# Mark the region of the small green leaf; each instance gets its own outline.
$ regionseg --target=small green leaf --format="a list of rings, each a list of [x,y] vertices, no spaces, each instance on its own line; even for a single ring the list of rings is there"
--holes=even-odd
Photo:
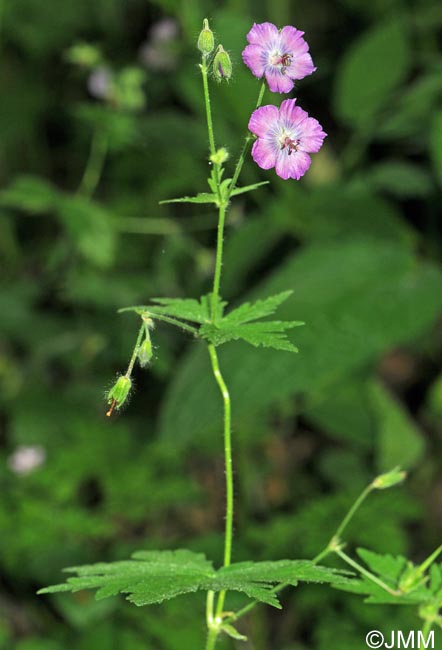
[[[174,203],[189,203],[208,204],[206,203],[218,204],[219,200],[217,194],[207,193],[200,193],[195,196],[191,197],[187,196],[183,197],[166,200],[163,200],[159,202],[160,205]]]
[[[230,193],[230,197],[235,196],[252,191],[261,187],[265,185],[269,184],[269,181],[264,181],[262,182],[256,183],[249,185],[241,187],[237,187],[233,189],[234,190]]]
[[[379,554],[363,548],[359,548],[357,552],[366,565],[374,572],[380,576],[386,581],[390,582],[393,587],[404,570],[407,564],[406,558],[399,556],[395,557],[389,554]]]
[[[244,641],[248,640],[246,636],[243,635],[231,625],[227,623],[225,623],[221,626],[221,630],[225,633],[230,637],[236,640]]]

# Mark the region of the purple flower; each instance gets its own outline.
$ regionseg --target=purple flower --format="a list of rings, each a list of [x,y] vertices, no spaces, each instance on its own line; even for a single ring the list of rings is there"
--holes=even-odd
[[[298,180],[303,176],[310,166],[312,160],[308,154],[318,152],[321,147],[326,134],[317,120],[308,116],[308,113],[296,105],[296,99],[287,99],[282,102],[279,109],[275,106],[269,105],[259,108],[252,113],[248,126],[249,130],[258,137],[252,148],[252,157],[259,166],[264,169],[276,168],[276,173],[285,180],[292,178]]]
[[[291,26],[285,26],[279,32],[276,26],[271,23],[266,22],[259,24],[254,24],[247,36],[248,44],[241,55],[245,63],[256,77],[260,78],[265,77],[271,91],[275,92],[286,93],[290,92],[294,85],[293,80],[301,79],[315,71],[307,42],[302,37],[304,33]]]

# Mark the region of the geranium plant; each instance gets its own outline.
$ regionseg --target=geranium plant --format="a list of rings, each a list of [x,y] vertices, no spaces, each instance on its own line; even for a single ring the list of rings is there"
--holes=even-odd
[[[264,170],[275,168],[276,174],[289,182],[296,182],[310,169],[310,154],[318,152],[326,135],[319,122],[299,106],[296,98],[284,99],[278,107],[275,95],[263,106],[266,90],[276,93],[291,93],[295,82],[314,72],[315,68],[302,32],[290,25],[279,29],[271,23],[254,24],[247,36],[248,44],[242,53],[244,62],[261,81],[256,105],[251,114],[243,146],[233,170],[229,171],[229,152],[217,144],[210,100],[210,81],[228,82],[232,75],[232,63],[222,44],[217,44],[206,19],[198,41],[201,58],[200,67],[207,122],[209,175],[207,190],[196,195],[170,199],[162,202],[209,204],[219,211],[212,292],[199,298],[152,298],[149,305],[126,307],[120,310],[133,312],[142,320],[128,367],[107,394],[108,417],[125,404],[132,388],[132,373],[136,362],[145,368],[152,360],[152,338],[154,325],[175,326],[190,333],[206,345],[214,378],[223,404],[223,423],[226,508],[223,564],[219,568],[203,555],[186,550],[139,551],[126,561],[75,567],[66,570],[74,575],[63,584],[43,589],[39,593],[95,589],[98,599],[123,593],[129,601],[139,606],[156,603],[191,592],[202,591],[206,594],[207,650],[213,650],[220,635],[225,634],[237,640],[245,639],[235,623],[259,602],[279,608],[278,592],[288,586],[296,586],[301,582],[328,583],[334,587],[367,596],[369,602],[405,604],[417,607],[427,634],[435,623],[441,625],[442,571],[434,562],[441,548],[417,567],[402,557],[381,556],[364,549],[358,551],[362,564],[346,552],[343,537],[346,527],[367,496],[374,491],[389,488],[403,481],[405,473],[397,469],[377,477],[356,500],[330,540],[315,558],[232,563],[234,519],[234,488],[231,398],[218,356],[218,347],[239,339],[256,347],[274,348],[276,354],[296,353],[297,349],[288,332],[304,323],[300,321],[282,321],[271,318],[283,301],[290,300],[290,290],[230,309],[222,298],[222,273],[226,217],[231,203],[238,195],[253,191],[269,181],[242,186],[238,182],[252,142],[251,157]],[[228,592],[240,592],[250,601],[236,612],[227,606]],[[341,558],[347,570],[330,569],[319,563],[331,554]]]

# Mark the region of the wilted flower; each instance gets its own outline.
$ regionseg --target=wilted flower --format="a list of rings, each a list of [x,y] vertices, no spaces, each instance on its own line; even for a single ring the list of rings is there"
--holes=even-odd
[[[317,152],[321,147],[326,134],[317,120],[308,116],[308,113],[296,105],[296,98],[283,101],[279,109],[275,106],[269,105],[259,108],[253,112],[248,125],[249,130],[258,137],[252,148],[252,157],[259,166],[264,169],[276,168],[276,173],[283,179],[293,178],[297,180],[302,177],[310,166],[311,160],[309,153]]]
[[[304,33],[291,26],[286,26],[279,30],[271,23],[254,24],[247,36],[248,44],[241,55],[245,63],[256,77],[261,78],[265,76],[270,90],[274,92],[287,93],[291,91],[294,85],[294,80],[302,79],[316,70],[309,52],[309,46],[303,37]]]
[[[40,446],[18,446],[8,460],[8,464],[12,472],[21,475],[27,475],[36,469],[44,463],[46,458],[46,453],[44,448]]]

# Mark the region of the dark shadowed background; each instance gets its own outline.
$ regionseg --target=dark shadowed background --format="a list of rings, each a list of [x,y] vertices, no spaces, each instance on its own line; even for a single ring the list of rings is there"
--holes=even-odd
[[[118,598],[96,603],[91,593],[36,597],[37,588],[60,580],[61,568],[85,562],[125,558],[135,549],[188,547],[221,561],[224,496],[220,403],[204,346],[166,325],[155,328],[155,358],[148,371],[136,370],[136,390],[128,407],[112,419],[105,418],[104,392],[127,365],[139,325],[134,315],[115,313],[119,307],[145,303],[153,296],[197,297],[210,290],[216,217],[206,206],[158,206],[159,200],[206,190],[207,146],[196,40],[205,16],[235,63],[232,82],[212,87],[217,143],[226,145],[235,161],[260,86],[240,60],[253,21],[293,25],[305,31],[318,72],[297,84],[298,103],[321,122],[329,136],[304,180],[284,182],[247,161],[240,183],[271,180],[270,186],[235,200],[230,212],[222,293],[233,305],[243,296],[263,296],[292,287],[294,294],[281,310],[281,317],[307,322],[291,336],[301,354],[255,350],[237,342],[219,352],[233,394],[236,492],[235,560],[311,557],[324,546],[349,504],[376,473],[400,464],[411,472],[405,486],[373,495],[347,531],[351,543],[422,560],[442,541],[442,327],[441,221],[442,153],[442,5],[436,0],[297,0],[233,0],[215,3],[208,0],[75,0],[3,0],[0,4],[0,387],[0,648],[7,650],[199,650],[205,636],[203,596],[182,597],[161,606],[137,609]],[[252,636],[254,650],[353,650],[363,647],[366,631],[388,624],[400,629],[420,626],[407,609],[363,605],[359,598],[322,586],[305,586],[284,593],[282,613],[258,608],[242,622],[241,631]],[[267,92],[265,103],[283,99]]]

